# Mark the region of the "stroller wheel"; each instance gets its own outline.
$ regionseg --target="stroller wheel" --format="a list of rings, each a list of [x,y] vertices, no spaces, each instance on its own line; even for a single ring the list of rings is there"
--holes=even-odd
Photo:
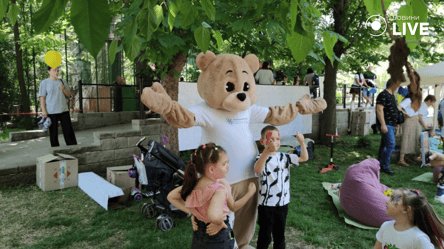
[[[142,211],[142,212],[145,217],[145,218],[149,219],[157,215],[157,212],[156,205],[152,203],[147,203],[146,206],[144,205],[145,208]]]
[[[148,207],[148,203],[144,203],[142,207],[141,206],[141,211],[144,216],[146,211],[146,210]]]
[[[140,202],[141,201],[143,196],[142,195],[141,193],[137,193],[136,195],[135,193],[134,199],[138,202]]]
[[[159,229],[163,232],[164,232],[171,229],[174,225],[172,218],[168,215],[162,214],[157,219],[157,225]]]

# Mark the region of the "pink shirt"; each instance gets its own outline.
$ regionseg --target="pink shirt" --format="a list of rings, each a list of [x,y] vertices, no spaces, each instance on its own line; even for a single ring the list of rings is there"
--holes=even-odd
[[[211,199],[216,191],[223,190],[225,191],[225,186],[223,185],[217,179],[216,183],[210,184],[202,188],[194,189],[191,193],[186,199],[185,205],[196,218],[206,223],[210,223],[211,222],[208,217],[208,208],[210,204]],[[227,192],[222,214],[227,215],[229,212],[229,208],[228,210],[227,203],[228,194]]]

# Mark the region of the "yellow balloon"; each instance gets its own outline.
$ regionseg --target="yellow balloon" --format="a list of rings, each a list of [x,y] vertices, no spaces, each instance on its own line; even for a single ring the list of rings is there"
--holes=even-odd
[[[51,68],[55,68],[57,67],[61,64],[62,60],[60,53],[59,53],[56,51],[50,51],[46,53],[45,57],[45,61]]]

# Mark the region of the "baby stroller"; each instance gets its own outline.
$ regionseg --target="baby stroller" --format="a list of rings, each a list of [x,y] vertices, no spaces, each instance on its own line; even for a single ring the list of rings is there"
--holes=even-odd
[[[150,202],[144,204],[141,209],[144,216],[148,219],[154,217],[161,212],[157,219],[157,226],[163,231],[170,230],[173,226],[173,221],[170,216],[171,212],[180,213],[185,214],[167,201],[167,195],[175,188],[183,183],[185,163],[182,159],[154,140],[149,141],[147,149],[140,144],[147,138],[143,137],[138,141],[136,145],[141,151],[141,157],[135,156],[135,164],[132,168],[128,170],[128,174],[132,177],[136,178],[136,188],[139,188],[139,183],[142,185],[140,189],[145,189],[152,192],[153,197]],[[148,195],[136,190],[134,196],[136,200],[140,201],[143,196],[148,197]]]

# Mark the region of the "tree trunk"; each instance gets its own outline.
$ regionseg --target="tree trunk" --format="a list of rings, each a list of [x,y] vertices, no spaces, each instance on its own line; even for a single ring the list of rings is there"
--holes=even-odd
[[[299,65],[299,69],[298,74],[300,78],[300,82],[302,82],[302,78],[303,80],[302,75],[302,70],[303,62],[300,62]]]
[[[173,57],[173,63],[168,66],[169,72],[166,77],[161,80],[161,83],[172,100],[178,101],[178,89],[179,75],[177,75],[177,78],[175,77],[175,73],[177,74],[181,72],[187,60],[187,56],[180,52]],[[169,142],[167,146],[168,149],[177,154],[179,153],[178,140],[178,129],[166,123],[166,122],[162,116],[161,135],[167,135],[169,139]]]
[[[320,136],[321,143],[325,145],[330,145],[331,139],[325,135],[328,134],[336,134],[337,123],[336,120],[336,105],[337,71],[339,62],[336,59],[332,64],[327,56],[325,56],[325,64],[324,97],[327,103],[327,107],[324,111],[321,118],[320,125],[321,129]],[[348,11],[350,4],[348,0],[341,0],[343,1],[334,2],[332,6],[333,11],[334,25],[334,31],[342,36],[346,36],[346,32],[343,19],[346,17],[345,13]],[[339,58],[341,58],[341,56],[344,52],[344,43],[340,40],[338,40],[333,49],[334,54]]]
[[[320,137],[321,143],[325,145],[329,145],[331,140],[326,134],[336,134],[337,125],[336,116],[336,90],[337,86],[336,81],[337,75],[338,61],[334,61],[333,66],[332,66],[330,61],[328,57],[325,57],[325,64],[326,62],[325,70],[324,93],[324,98],[327,103],[327,107],[321,115],[320,127],[321,129]]]
[[[20,42],[20,36],[18,24],[19,20],[18,18],[14,26],[14,36],[16,56],[17,68],[19,84],[21,92],[21,99],[20,110],[25,113],[24,116],[24,121],[25,129],[30,131],[33,127],[31,116],[26,113],[30,113],[30,103],[29,98],[26,87],[25,82],[23,75],[23,71],[22,52]],[[12,3],[15,4],[16,0],[13,0]]]

